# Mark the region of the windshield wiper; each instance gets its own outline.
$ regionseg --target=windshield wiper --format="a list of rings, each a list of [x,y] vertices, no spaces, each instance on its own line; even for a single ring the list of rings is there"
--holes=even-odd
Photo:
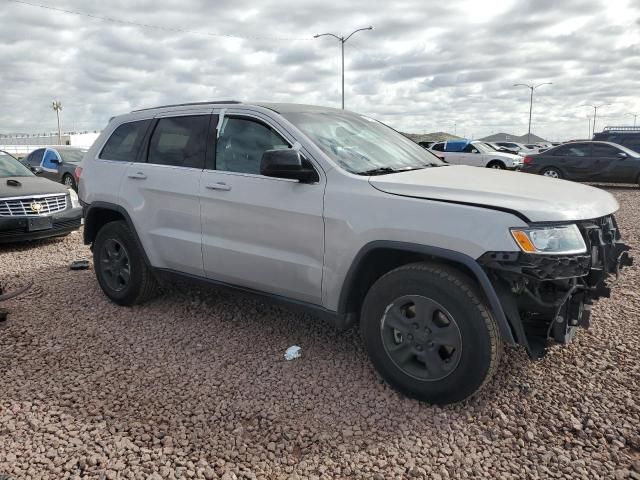
[[[393,173],[408,172],[408,171],[419,170],[431,167],[444,166],[436,163],[429,163],[424,165],[412,167],[399,168],[395,169],[390,167],[380,167],[360,172],[357,174],[364,175],[381,175]]]
[[[375,175],[382,175],[391,173],[395,173],[400,171],[402,170],[398,170],[388,167],[379,167],[372,169],[359,172],[357,173],[360,175],[366,176]]]

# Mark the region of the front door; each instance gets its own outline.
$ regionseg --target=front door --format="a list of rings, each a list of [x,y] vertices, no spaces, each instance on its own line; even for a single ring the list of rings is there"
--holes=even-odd
[[[307,184],[287,179],[267,177],[260,174],[260,163],[264,151],[279,148],[291,148],[295,141],[271,120],[257,113],[251,116],[231,111],[226,112],[219,121],[216,150],[215,165],[205,171],[200,185],[202,228],[202,248],[205,274],[213,280],[320,305],[324,248],[324,230],[323,211],[324,177],[316,165],[320,180],[315,183]]]

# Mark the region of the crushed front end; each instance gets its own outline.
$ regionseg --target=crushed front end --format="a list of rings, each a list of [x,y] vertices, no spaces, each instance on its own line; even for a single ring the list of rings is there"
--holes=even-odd
[[[559,254],[546,254],[519,252],[487,252],[478,259],[492,281],[518,343],[525,346],[531,358],[541,358],[551,343],[568,343],[579,327],[589,328],[592,304],[602,297],[609,297],[613,286],[623,268],[632,264],[632,259],[629,253],[630,247],[623,243],[613,214],[592,220],[575,222],[586,247],[581,253]]]

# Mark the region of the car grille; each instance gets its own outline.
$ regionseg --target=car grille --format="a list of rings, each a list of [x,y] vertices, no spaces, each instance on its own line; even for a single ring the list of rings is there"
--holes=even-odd
[[[0,216],[8,217],[23,216],[38,216],[51,214],[63,211],[67,208],[67,194],[58,194],[56,195],[37,196],[25,197],[17,197],[5,199],[0,199]]]

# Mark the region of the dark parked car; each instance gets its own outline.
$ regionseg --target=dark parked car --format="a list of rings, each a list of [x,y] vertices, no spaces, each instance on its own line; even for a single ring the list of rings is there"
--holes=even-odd
[[[528,155],[524,158],[522,172],[535,173],[555,178],[562,178],[570,180],[621,183],[640,183],[640,154],[620,145],[608,142],[587,141],[563,144],[536,155]]]
[[[619,127],[607,126],[600,132],[594,134],[593,140],[600,141],[605,141],[615,143],[626,147],[636,152],[640,152],[640,127],[622,126]]]
[[[64,186],[47,179],[38,177],[26,167],[12,156],[3,152],[0,156],[0,243],[30,240],[67,235],[81,226],[82,210],[76,193]]]
[[[48,147],[35,150],[22,160],[22,163],[30,167],[33,172],[46,178],[53,180],[77,191],[77,185],[78,179],[75,171],[87,150],[84,148],[60,146],[62,147]]]

